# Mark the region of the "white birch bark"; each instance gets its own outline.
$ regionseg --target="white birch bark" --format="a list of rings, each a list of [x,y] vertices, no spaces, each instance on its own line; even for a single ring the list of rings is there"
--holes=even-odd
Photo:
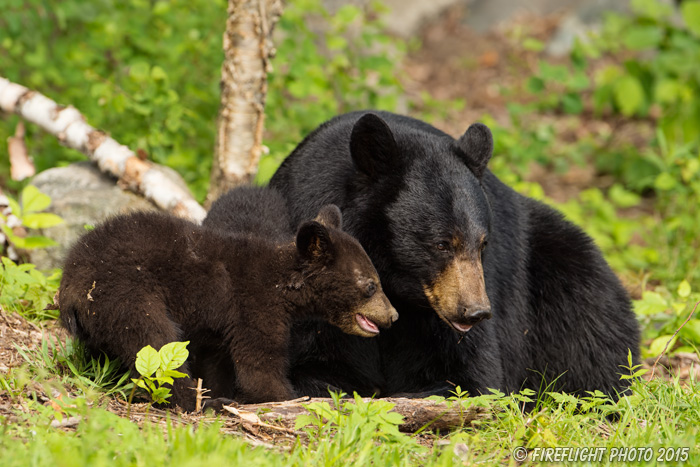
[[[255,175],[263,148],[262,141],[264,122],[264,108],[267,91],[267,74],[270,68],[269,59],[274,53],[270,37],[282,11],[281,0],[229,0],[226,27],[223,39],[225,57],[222,67],[221,92],[221,103],[217,127],[217,138],[208,198],[209,203],[228,190],[238,185],[250,183]]]
[[[127,147],[120,144],[105,133],[87,124],[81,113],[72,106],[62,106],[39,93],[0,77],[0,111],[17,114],[24,119],[39,126],[46,131],[57,137],[62,144],[85,154],[104,172],[111,174],[120,180],[120,184],[152,201],[155,205],[164,210],[200,223],[207,213],[196,201],[189,192],[165,176],[154,163],[142,160]]]

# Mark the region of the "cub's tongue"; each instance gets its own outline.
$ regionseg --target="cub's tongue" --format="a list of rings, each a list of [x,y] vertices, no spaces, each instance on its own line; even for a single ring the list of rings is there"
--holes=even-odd
[[[360,327],[365,331],[370,333],[377,334],[380,332],[378,326],[373,322],[362,315],[358,313],[355,317]]]
[[[466,325],[451,321],[452,326],[457,330],[461,332],[465,333],[471,329],[473,327],[470,325]]]

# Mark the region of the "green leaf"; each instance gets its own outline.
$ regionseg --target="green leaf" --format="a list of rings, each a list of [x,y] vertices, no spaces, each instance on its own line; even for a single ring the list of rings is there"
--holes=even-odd
[[[151,71],[151,78],[156,81],[162,81],[166,79],[167,79],[167,75],[165,71],[159,66],[154,66],[152,70]]]
[[[28,185],[22,190],[21,197],[21,201],[24,214],[41,211],[49,207],[51,203],[51,198],[40,191],[39,189],[32,185]]]
[[[615,84],[613,90],[615,101],[617,105],[625,116],[631,116],[642,108],[645,100],[644,91],[639,80],[632,76],[628,75],[618,80]]]
[[[21,242],[15,241],[19,239],[13,239],[13,243],[19,248],[27,249],[31,249],[44,248],[59,245],[55,241],[47,237],[41,236],[32,236],[21,239]]]
[[[566,93],[562,98],[562,103],[563,109],[566,113],[571,114],[580,114],[583,110],[583,103],[579,94],[573,93]]]
[[[150,67],[148,63],[141,61],[132,64],[129,70],[129,75],[134,81],[139,82],[143,82],[149,79],[150,71]]]
[[[660,355],[663,351],[667,344],[672,338],[672,335],[664,335],[660,336],[653,340],[649,347],[648,352],[648,356],[656,356]],[[676,341],[678,336],[673,337],[673,339],[670,344],[668,344],[667,352],[672,349]]]
[[[316,416],[305,414],[303,414],[296,417],[295,422],[295,430],[298,430],[307,426],[308,425],[314,425],[318,422],[318,418]]]
[[[160,366],[163,370],[173,370],[180,367],[186,360],[189,354],[186,348],[190,341],[185,342],[172,342],[165,345],[159,350]]]
[[[12,213],[16,216],[20,218],[22,217],[22,209],[17,201],[10,197],[7,197],[8,203],[8,205]]]
[[[60,216],[50,213],[31,213],[23,216],[22,221],[23,225],[29,228],[36,229],[54,227],[52,226],[58,225],[64,222]]]
[[[614,184],[607,193],[611,201],[617,206],[623,208],[627,208],[639,205],[641,198],[640,196],[630,191],[626,190],[619,184]]]
[[[677,182],[675,178],[666,172],[661,172],[656,178],[654,183],[654,187],[659,190],[663,191],[667,191],[671,190],[677,186]]]
[[[683,88],[681,84],[676,79],[662,79],[655,84],[654,91],[654,96],[657,101],[661,103],[672,103],[679,99]]]
[[[669,16],[673,13],[673,9],[671,5],[663,3],[658,0],[631,0],[630,4],[632,11],[655,20],[662,19]]]
[[[147,387],[144,381],[141,379],[132,378],[132,382],[142,389],[146,389],[147,391]]]
[[[650,291],[645,291],[642,296],[642,300],[635,300],[634,305],[635,313],[645,316],[652,315],[664,312],[670,307],[668,303],[659,293]]]
[[[169,377],[180,378],[187,377],[189,376],[185,373],[175,370],[166,370],[162,372],[162,377]]]
[[[154,402],[159,403],[168,403],[167,399],[172,396],[169,388],[162,387],[156,389],[151,392],[151,396]]]
[[[174,381],[174,380],[172,377],[160,375],[156,379],[160,385],[164,384],[168,384],[172,385]]]
[[[528,90],[529,91],[536,94],[542,92],[545,88],[545,84],[544,80],[535,76],[531,76],[528,80],[526,85]]]
[[[688,27],[688,29],[696,35],[700,37],[700,1],[693,1],[685,0],[681,5],[681,13],[684,21]]]
[[[334,20],[341,24],[345,25],[350,23],[361,15],[361,11],[357,6],[353,5],[344,5],[338,9],[334,17]]]
[[[525,50],[536,52],[539,52],[545,49],[545,44],[541,41],[534,38],[528,37],[523,41],[522,45]]]
[[[663,37],[663,30],[656,26],[633,26],[626,31],[622,39],[625,46],[632,50],[638,50],[650,48],[655,48],[661,41]]]
[[[385,414],[382,417],[386,422],[397,426],[402,424],[404,420],[404,416],[399,413],[395,412],[389,412]]]
[[[683,327],[679,333],[681,335],[686,339],[691,341],[697,345],[700,344],[700,319],[692,319]]]
[[[687,280],[683,280],[679,285],[677,290],[677,294],[682,298],[687,298],[690,294],[692,290],[690,285],[688,281]]]
[[[138,352],[135,364],[136,370],[143,376],[150,377],[160,366],[160,361],[159,354],[152,346],[148,345]]]
[[[539,66],[540,76],[545,80],[549,80],[557,82],[564,83],[567,79],[570,73],[566,66],[562,65],[552,65],[544,61],[540,61]]]
[[[347,40],[341,36],[333,36],[329,37],[326,44],[329,50],[333,51],[342,50],[348,47]]]

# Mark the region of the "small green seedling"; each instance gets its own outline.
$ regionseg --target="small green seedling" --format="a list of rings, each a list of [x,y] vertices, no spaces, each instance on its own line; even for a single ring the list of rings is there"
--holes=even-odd
[[[135,385],[147,391],[155,404],[168,403],[167,399],[171,396],[171,390],[165,384],[172,385],[175,378],[188,377],[185,373],[175,370],[185,362],[189,354],[187,347],[189,341],[184,342],[172,342],[165,345],[158,351],[149,345],[141,349],[137,354],[135,366],[141,376],[137,379],[131,378]]]

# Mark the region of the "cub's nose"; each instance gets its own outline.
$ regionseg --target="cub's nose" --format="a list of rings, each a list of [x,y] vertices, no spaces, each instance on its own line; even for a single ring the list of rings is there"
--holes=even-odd
[[[398,320],[399,316],[398,312],[393,308],[392,307],[391,317],[391,321],[392,323]]]

